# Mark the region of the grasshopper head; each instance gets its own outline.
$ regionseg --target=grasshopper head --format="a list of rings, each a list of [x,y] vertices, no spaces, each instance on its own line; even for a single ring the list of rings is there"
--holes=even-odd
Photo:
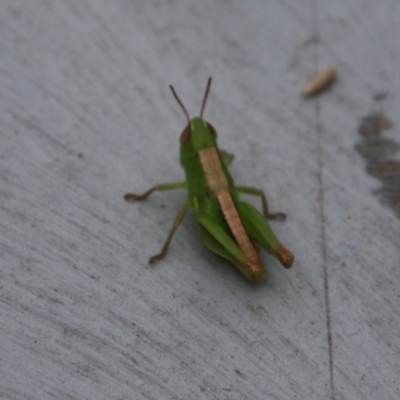
[[[174,96],[184,112],[188,120],[188,124],[182,132],[180,136],[180,141],[182,147],[187,145],[191,147],[193,152],[196,153],[201,150],[210,147],[215,146],[217,133],[214,127],[203,119],[203,114],[211,83],[211,78],[209,78],[199,117],[196,117],[190,120],[189,114],[171,85],[170,87]]]
[[[195,117],[190,122],[182,132],[180,136],[180,140],[181,146],[191,142],[193,147],[197,152],[203,149],[210,147],[215,146],[215,142],[217,135],[217,133],[215,129],[210,123],[199,117]]]

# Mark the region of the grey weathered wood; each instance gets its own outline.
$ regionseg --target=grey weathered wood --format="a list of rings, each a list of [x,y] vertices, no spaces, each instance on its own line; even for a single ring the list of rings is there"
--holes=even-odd
[[[399,219],[371,193],[380,183],[366,174],[363,158],[354,150],[360,118],[374,111],[384,111],[394,123],[387,135],[399,142],[400,53],[399,28],[400,3],[396,0],[269,2],[158,1],[54,0],[3,0],[0,4],[0,332],[0,397],[8,399],[326,399],[399,399],[400,312],[399,307]],[[221,263],[200,243],[190,214],[173,240],[168,257],[153,268],[147,265],[148,257],[158,251],[185,196],[183,192],[156,194],[143,204],[125,204],[122,193],[145,190],[153,184],[183,179],[183,172],[178,163],[178,137],[186,121],[167,88],[172,82],[192,115],[198,112],[208,76],[215,78],[205,115],[218,130],[220,146],[237,154],[232,170],[237,182],[264,188],[272,209],[289,213],[286,223],[272,222],[275,232],[297,257],[293,270],[283,270],[270,256],[262,254],[271,275],[265,285],[250,285],[227,263]],[[338,67],[339,81],[330,92],[307,102],[299,94],[310,74],[329,64]],[[375,102],[374,94],[389,91],[386,100]],[[301,45],[310,36],[318,36],[318,42]]]

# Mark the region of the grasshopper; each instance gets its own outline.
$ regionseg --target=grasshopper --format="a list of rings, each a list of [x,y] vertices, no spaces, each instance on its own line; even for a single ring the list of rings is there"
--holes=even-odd
[[[217,133],[214,127],[203,119],[203,115],[211,84],[211,78],[209,78],[199,116],[192,119],[171,84],[171,91],[186,116],[188,123],[180,136],[180,162],[185,171],[186,180],[181,182],[156,185],[142,194],[128,193],[123,197],[128,201],[141,201],[147,199],[149,195],[156,191],[166,191],[178,189],[186,189],[188,193],[187,199],[179,211],[172,227],[160,253],[153,256],[148,260],[152,264],[165,257],[174,234],[182,222],[189,208],[194,208],[197,227],[201,238],[207,247],[220,256],[230,261],[250,280],[256,282],[262,281],[266,272],[262,264],[257,251],[252,242],[257,243],[280,261],[285,268],[290,268],[294,260],[294,255],[280,243],[265,219],[285,219],[286,215],[280,212],[270,214],[266,197],[263,191],[252,187],[236,186],[228,170],[228,166],[232,163],[234,156],[218,149],[217,142]],[[240,194],[256,196],[261,198],[264,216],[253,206],[239,199]]]

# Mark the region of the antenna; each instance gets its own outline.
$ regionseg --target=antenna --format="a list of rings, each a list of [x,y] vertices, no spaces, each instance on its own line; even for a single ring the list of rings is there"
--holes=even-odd
[[[204,97],[201,108],[200,114],[200,118],[203,118],[203,113],[205,108],[206,102],[209,92],[211,84],[212,78],[210,77],[208,81]]]
[[[178,103],[181,107],[186,117],[187,117],[188,123],[190,123],[190,117],[186,109],[176,93],[172,85],[170,85],[170,88],[174,96]]]

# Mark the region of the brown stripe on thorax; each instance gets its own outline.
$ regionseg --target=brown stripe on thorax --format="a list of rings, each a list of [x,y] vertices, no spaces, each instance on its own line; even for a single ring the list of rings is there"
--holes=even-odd
[[[199,156],[202,167],[205,174],[207,182],[212,192],[216,195],[225,219],[234,237],[237,244],[245,256],[245,265],[248,269],[249,276],[254,278],[261,277],[263,270],[258,255],[245,230],[239,216],[231,195],[229,192],[228,182],[224,173],[216,147],[211,147],[206,149],[199,151]]]
[[[211,147],[199,151],[199,158],[209,186],[212,192],[216,194],[219,190],[223,189],[228,188],[228,182],[224,173],[218,153],[216,147]]]

